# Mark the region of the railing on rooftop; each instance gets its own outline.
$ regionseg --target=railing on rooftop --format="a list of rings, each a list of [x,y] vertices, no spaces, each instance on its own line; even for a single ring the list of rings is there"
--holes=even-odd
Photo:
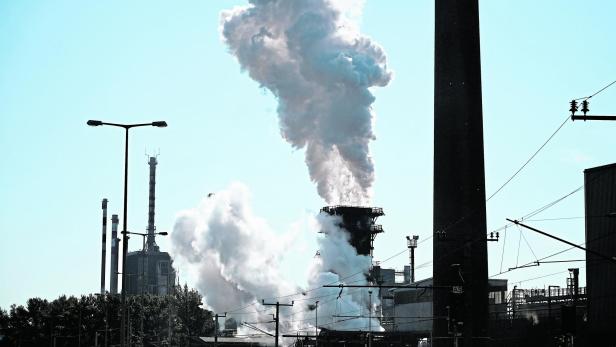
[[[549,291],[545,289],[517,289],[512,294],[511,302],[516,302],[517,304],[532,303],[538,303],[552,301],[561,301],[572,300],[574,295],[573,288],[550,288]],[[577,299],[581,301],[586,300],[586,287],[579,287]]]

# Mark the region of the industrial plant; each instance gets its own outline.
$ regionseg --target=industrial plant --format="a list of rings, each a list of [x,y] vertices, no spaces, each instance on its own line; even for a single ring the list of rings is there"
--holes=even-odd
[[[569,273],[543,288],[525,288],[488,274],[488,242],[499,241],[499,233],[487,231],[485,177],[481,69],[478,1],[439,0],[435,8],[433,215],[432,243],[433,272],[430,278],[416,278],[415,252],[420,252],[417,235],[406,235],[409,261],[402,269],[386,268],[374,259],[374,240],[386,231],[376,220],[385,215],[384,208],[354,202],[364,201],[373,178],[372,163],[367,153],[362,168],[366,171],[350,190],[355,193],[353,202],[339,201],[328,172],[310,167],[311,179],[317,183],[319,193],[330,206],[321,207],[320,214],[334,221],[336,229],[343,232],[356,257],[369,260],[370,267],[356,267],[360,275],[347,282],[339,271],[328,265],[318,275],[338,276],[336,281],[295,294],[276,296],[269,303],[262,297],[264,288],[275,292],[279,277],[259,274],[279,258],[273,256],[264,260],[254,272],[259,281],[272,283],[243,286],[244,275],[237,279],[217,268],[210,272],[219,283],[202,282],[218,290],[215,295],[226,295],[237,300],[240,308],[260,308],[250,312],[216,311],[216,327],[221,316],[237,319],[239,327],[223,330],[216,328],[213,337],[200,337],[202,344],[220,346],[260,345],[329,346],[430,346],[438,347],[481,346],[614,346],[616,321],[616,226],[616,189],[616,163],[584,171],[586,239],[584,248],[515,220],[509,222],[585,251],[586,286],[580,286],[580,267],[562,266]],[[145,233],[127,232],[142,237],[142,249],[128,253],[124,273],[126,294],[167,295],[177,279],[170,254],[159,250],[156,237],[155,214],[156,157],[150,157],[148,226]],[[332,322],[317,322],[321,296],[307,294],[325,288],[338,291],[336,300],[341,299],[354,287],[362,291],[350,300],[360,310],[331,314]],[[261,53],[238,57],[243,69],[256,69],[260,78],[272,72],[273,77],[259,82],[277,95],[281,87],[275,79],[287,74],[260,65],[268,56],[255,62],[248,59]],[[111,242],[111,294],[117,293],[118,255],[118,216],[113,214]],[[233,38],[233,30],[251,21],[245,19],[256,13],[260,4],[235,19],[241,21],[223,32],[229,44],[246,44],[243,29]],[[294,300],[316,299],[308,305],[303,301],[302,322],[310,321],[308,330],[284,321],[292,316],[289,309],[297,304]],[[296,136],[301,143],[315,141],[315,157],[344,156],[344,151],[319,147],[322,141]],[[104,274],[105,268],[107,200],[103,200],[103,247],[100,291],[105,292]],[[277,38],[261,25],[258,33],[250,37],[248,49],[263,41]],[[230,213],[239,220],[238,225],[230,224],[242,234],[245,224],[234,205]],[[383,78],[374,85],[386,85],[390,77],[381,63],[378,75]],[[282,111],[301,107],[308,102],[300,102],[292,107],[279,107]],[[244,263],[228,267],[237,270],[253,259],[243,259]],[[259,319],[243,319],[241,314],[254,314]],[[373,62],[383,57],[375,47],[378,57],[362,60]],[[572,119],[576,119],[577,104],[572,103]],[[365,325],[342,325],[360,319]],[[333,230],[321,230],[326,240]],[[347,168],[353,174],[361,169],[351,166]],[[282,130],[291,131],[297,120]],[[268,311],[266,306],[275,306],[275,314]],[[589,105],[582,103],[585,118]],[[223,252],[229,249],[217,245],[220,249],[211,251]],[[285,80],[281,85],[287,88],[292,82]],[[364,150],[372,137],[366,135],[365,143]],[[283,114],[281,122],[293,118]],[[308,315],[314,312],[314,325]],[[211,228],[203,228],[202,233],[211,232]],[[202,293],[207,302],[209,293]],[[244,240],[232,240],[234,245]]]
[[[123,268],[126,276],[126,294],[131,295],[141,294],[162,295],[169,294],[176,281],[176,273],[173,267],[173,261],[168,252],[161,251],[156,242],[156,235],[166,235],[166,232],[157,232],[155,224],[155,197],[157,157],[152,155],[148,160],[149,171],[148,225],[145,233],[133,232],[128,232],[129,235],[141,236],[142,240],[142,250],[128,252],[126,259],[126,264]],[[112,214],[112,223],[110,269],[109,273],[110,283],[109,293],[118,294],[118,268],[119,244],[121,240],[118,236],[118,215]],[[103,199],[102,206],[103,210],[101,280],[101,293],[105,294],[106,242],[107,208],[108,199]]]
[[[283,335],[287,343],[296,346],[559,346],[614,346],[616,342],[612,329],[616,326],[616,282],[610,274],[616,274],[616,241],[612,216],[616,210],[616,164],[586,170],[584,174],[586,201],[586,248],[573,245],[586,251],[586,287],[580,287],[579,268],[563,265],[569,274],[543,289],[512,286],[506,278],[488,277],[488,243],[499,239],[498,232],[488,233],[486,226],[486,204],[478,1],[457,2],[436,0],[435,19],[434,153],[433,220],[433,274],[431,278],[415,279],[414,255],[418,242],[418,236],[407,236],[410,263],[401,270],[381,267],[375,260],[358,284],[339,282],[323,286],[340,288],[339,299],[347,288],[364,288],[370,296],[366,309],[352,315],[334,314],[334,323],[318,324],[318,301],[307,309],[315,312],[314,331],[291,331]],[[348,241],[359,256],[373,257],[374,239],[385,230],[376,220],[385,213],[381,207],[349,205],[324,206],[320,212],[337,218],[337,226],[348,233]],[[364,318],[368,323],[368,329],[339,329],[335,323]],[[229,338],[224,341],[204,340],[206,344],[247,345],[253,342]],[[255,326],[251,328],[278,340],[278,327],[284,317],[276,313],[273,321],[276,325],[276,336]],[[516,220],[511,223],[545,234]],[[372,326],[372,318],[377,318],[380,326]],[[578,106],[572,105],[573,117]]]

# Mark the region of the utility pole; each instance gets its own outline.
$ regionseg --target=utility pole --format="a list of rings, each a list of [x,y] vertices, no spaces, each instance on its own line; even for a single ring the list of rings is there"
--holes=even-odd
[[[218,319],[227,316],[225,311],[224,315],[215,314],[215,337],[214,342],[215,347],[219,346],[218,345]]]
[[[315,347],[318,347],[318,306],[319,302],[318,299],[315,303]]]
[[[512,300],[512,321],[515,320],[516,311],[517,301],[517,296],[516,294],[517,290],[517,286],[514,286],[512,293],[513,296],[511,302]]]
[[[282,306],[289,306],[289,307],[294,305],[294,301],[291,302],[291,304],[280,304],[279,302],[273,303],[267,303],[266,304],[264,300],[262,300],[262,305],[267,306],[276,306],[276,313],[275,320],[274,318],[276,328],[274,329],[276,330],[275,335],[275,347],[279,347],[279,307]]]
[[[79,305],[79,309],[78,328],[78,347],[81,347],[81,339],[82,321],[82,304],[80,301]],[[104,270],[103,273],[104,275]]]
[[[368,291],[369,295],[369,328],[368,343],[368,347],[371,347],[372,337],[371,323],[372,317],[372,290],[370,290]]]

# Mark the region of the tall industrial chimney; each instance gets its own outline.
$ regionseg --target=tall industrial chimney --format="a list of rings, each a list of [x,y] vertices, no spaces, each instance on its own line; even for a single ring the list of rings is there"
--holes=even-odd
[[[150,170],[149,183],[149,209],[148,214],[147,239],[146,250],[149,252],[155,252],[159,251],[159,247],[156,245],[155,238],[155,193],[156,173],[157,157],[150,157],[148,162]]]
[[[435,284],[433,310],[434,317],[448,317],[451,319],[435,319],[433,325],[434,346],[486,346],[488,307],[488,295],[485,192],[480,55],[478,0],[435,0],[435,64],[434,127],[434,204],[433,208],[434,254],[433,280]]]
[[[106,273],[105,275],[106,267],[106,242],[107,236],[106,238],[107,216],[107,207],[108,199],[104,198],[102,201],[102,208],[103,212],[102,223],[102,245],[101,268],[101,290],[100,292],[102,295],[105,294],[105,279]]]
[[[111,245],[110,280],[110,294],[118,294],[118,249],[120,240],[117,236],[118,225],[119,223],[118,215],[114,214],[112,216],[112,232]]]

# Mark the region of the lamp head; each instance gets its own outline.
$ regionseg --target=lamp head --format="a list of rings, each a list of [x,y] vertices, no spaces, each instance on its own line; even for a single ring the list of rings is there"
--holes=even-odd
[[[156,122],[152,122],[152,126],[159,127],[167,127],[167,123],[164,121],[154,121]]]
[[[99,120],[88,120],[87,123],[87,125],[92,126],[99,126],[103,125],[103,122]]]
[[[168,235],[168,232],[159,232],[156,234],[164,236]]]

